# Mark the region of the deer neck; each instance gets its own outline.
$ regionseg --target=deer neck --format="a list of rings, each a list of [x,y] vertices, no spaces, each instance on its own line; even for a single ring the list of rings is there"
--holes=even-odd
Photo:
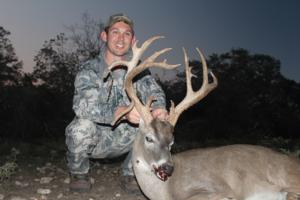
[[[132,160],[134,171],[135,174],[139,185],[144,193],[149,199],[154,200],[171,200],[170,194],[168,191],[169,181],[161,181],[153,172],[153,170],[151,166],[147,163],[143,154],[144,152],[143,147],[143,143],[142,138],[143,140],[143,134],[139,133],[136,138],[134,143],[132,155]]]

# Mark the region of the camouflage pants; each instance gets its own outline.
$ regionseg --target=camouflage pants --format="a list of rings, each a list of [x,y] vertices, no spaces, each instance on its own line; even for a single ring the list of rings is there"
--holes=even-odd
[[[131,160],[131,149],[135,136],[137,132],[137,128],[133,127],[126,123],[122,123],[114,129],[110,126],[100,125],[86,119],[75,118],[66,128],[66,143],[68,150],[67,155],[68,165],[70,173],[77,174],[84,174],[89,172],[90,165],[89,164],[89,158],[111,158],[119,156],[128,152],[129,153],[122,166],[122,171],[123,175],[133,175]]]

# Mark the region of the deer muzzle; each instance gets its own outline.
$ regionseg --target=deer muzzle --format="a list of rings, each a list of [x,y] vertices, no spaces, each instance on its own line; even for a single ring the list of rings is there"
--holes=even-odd
[[[174,170],[174,166],[168,163],[165,163],[160,166],[158,167],[153,166],[153,167],[155,171],[156,176],[161,180],[163,181],[167,181],[168,179],[172,174]]]

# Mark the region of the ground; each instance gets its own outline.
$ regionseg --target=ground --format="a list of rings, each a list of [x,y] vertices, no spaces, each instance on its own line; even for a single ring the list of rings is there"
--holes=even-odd
[[[58,199],[65,200],[146,200],[147,198],[143,196],[137,196],[124,192],[120,187],[119,182],[121,166],[124,157],[119,158],[112,160],[91,160],[91,175],[93,187],[90,193],[85,194],[81,194],[70,192],[68,186],[70,181],[65,158],[66,148],[64,143],[64,139],[36,141],[31,140],[27,142],[21,141],[4,141],[0,139],[0,200],[54,200]],[[289,153],[294,153],[299,156],[300,140],[288,140],[280,138],[276,138],[255,142],[262,145],[275,147]],[[181,145],[176,144],[173,148],[174,153],[182,151],[188,148],[196,148],[200,146],[213,146],[233,143],[226,140],[219,140],[208,141],[210,140],[193,143],[189,142],[185,144],[181,141]],[[240,141],[234,140],[234,143],[245,143]],[[14,165],[7,165],[4,163],[9,163]]]
[[[119,186],[120,168],[123,158],[119,158],[114,160],[98,160],[92,161],[91,173],[91,178],[93,185],[91,192],[86,194],[82,194],[71,192],[69,191],[68,184],[70,180],[66,165],[65,156],[65,150],[56,144],[29,144],[22,143],[22,145],[11,147],[18,151],[17,160],[16,158],[17,167],[15,173],[0,182],[0,200],[46,200],[59,199],[64,200],[68,199],[77,200],[147,200],[143,195],[138,196],[126,193]],[[7,152],[5,156],[3,156],[4,150],[1,153],[1,166],[3,166],[4,160],[11,160],[11,154]],[[8,144],[7,147],[12,145]]]

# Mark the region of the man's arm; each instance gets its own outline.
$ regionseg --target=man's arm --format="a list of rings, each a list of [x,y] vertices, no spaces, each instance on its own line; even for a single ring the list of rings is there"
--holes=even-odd
[[[100,95],[104,95],[105,94],[100,94],[101,90],[99,83],[97,82],[98,78],[96,73],[91,70],[83,70],[77,74],[75,81],[75,91],[73,101],[73,109],[77,117],[85,118],[97,123],[101,123],[110,124],[113,118],[115,110],[114,106],[109,102],[104,102],[99,100]]]
[[[152,107],[152,113],[153,117],[158,118],[165,121],[168,116],[168,113],[166,109],[166,97],[164,92],[161,87],[152,76],[149,70],[145,70],[141,75],[138,80],[136,84],[138,95],[143,102],[143,103],[147,102],[147,99],[151,96],[153,96],[155,100],[152,104],[151,109]]]

